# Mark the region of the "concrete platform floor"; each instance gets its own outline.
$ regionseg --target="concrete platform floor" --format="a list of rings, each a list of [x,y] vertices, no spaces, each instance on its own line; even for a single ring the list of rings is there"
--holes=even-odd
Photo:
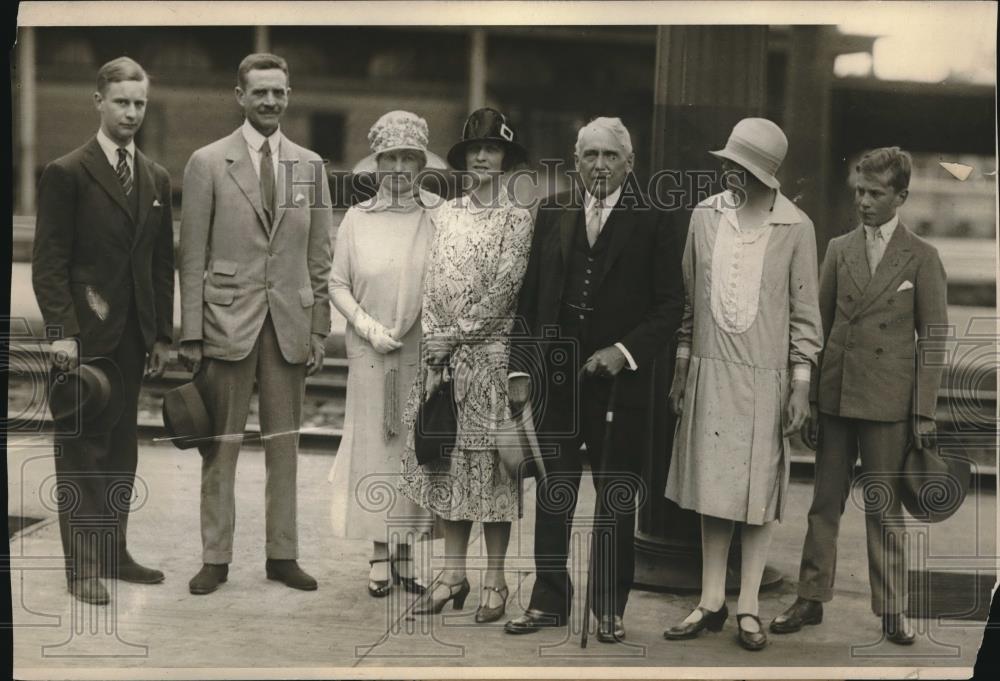
[[[11,540],[11,584],[14,607],[14,667],[17,678],[144,677],[205,678],[242,672],[247,678],[350,676],[470,676],[493,666],[493,677],[516,676],[595,678],[611,672],[625,676],[678,675],[705,676],[745,678],[753,676],[832,677],[901,676],[915,668],[932,668],[931,676],[969,677],[982,637],[984,622],[945,618],[915,620],[920,637],[914,646],[900,647],[880,640],[878,621],[869,609],[863,516],[851,503],[842,523],[836,598],[826,607],[824,623],[792,636],[771,636],[771,644],[762,652],[750,653],[737,646],[734,618],[720,632],[684,642],[664,642],[661,630],[687,616],[698,596],[633,591],[626,614],[627,644],[606,645],[592,638],[586,651],[579,648],[581,602],[571,627],[518,637],[503,634],[501,623],[477,626],[473,621],[485,552],[476,528],[470,550],[472,593],[464,609],[416,619],[406,614],[412,598],[398,589],[383,601],[370,598],[365,590],[369,543],[334,538],[330,530],[328,473],[334,457],[304,452],[299,459],[299,504],[300,564],[320,581],[318,592],[299,592],[264,578],[263,452],[247,447],[238,468],[236,551],[228,582],[208,597],[188,594],[187,581],[200,568],[199,455],[158,443],[142,445],[129,544],[139,562],[165,570],[166,582],[151,587],[108,581],[114,601],[107,607],[84,606],[67,595],[61,568],[61,545],[51,496],[54,479],[51,441],[45,436],[13,436],[8,443],[9,515],[43,518]],[[954,517],[939,525],[920,527],[912,559],[926,569],[965,572],[992,570],[995,564],[996,506],[992,488],[970,497]],[[760,614],[765,623],[792,602],[812,483],[792,482],[787,519],[776,531],[769,563],[787,576],[782,586],[761,595]],[[525,517],[513,529],[508,561],[509,615],[516,615],[526,606],[532,584],[533,489],[526,489]],[[421,542],[418,555],[426,573],[439,566],[443,542]],[[594,495],[585,479],[577,529],[587,528]],[[571,559],[579,577],[577,595],[582,600],[582,550]]]

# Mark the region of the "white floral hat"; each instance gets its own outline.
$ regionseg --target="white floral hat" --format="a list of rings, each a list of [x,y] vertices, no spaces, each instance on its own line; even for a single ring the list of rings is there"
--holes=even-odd
[[[447,165],[442,158],[427,149],[429,137],[428,125],[423,118],[411,112],[399,110],[395,110],[382,115],[371,128],[367,135],[372,153],[358,162],[353,169],[354,173],[376,172],[377,168],[376,158],[379,154],[394,150],[409,149],[422,152],[426,159],[426,168],[439,169],[447,169]]]

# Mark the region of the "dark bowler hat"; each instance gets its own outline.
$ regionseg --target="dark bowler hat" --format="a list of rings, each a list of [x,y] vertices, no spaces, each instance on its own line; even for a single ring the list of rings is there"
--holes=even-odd
[[[473,143],[491,142],[505,148],[505,160],[508,167],[526,161],[527,153],[523,146],[517,141],[514,130],[510,127],[504,114],[489,107],[476,110],[468,118],[463,128],[462,139],[449,150],[447,159],[452,168],[465,169],[465,151],[467,146]]]
[[[194,382],[188,382],[164,394],[162,414],[166,432],[175,446],[181,449],[190,449],[208,441],[213,436],[211,420],[199,390]]]
[[[971,466],[968,460],[949,457],[942,457],[936,448],[917,449],[912,443],[905,456],[903,467],[903,483],[900,487],[903,505],[915,519],[926,522],[935,523],[946,519],[955,513],[965,499],[970,482]]]
[[[50,373],[48,400],[56,430],[60,432],[76,432],[92,434],[107,432],[115,426],[122,412],[124,401],[124,392],[121,374],[116,364],[108,357],[83,358],[77,367],[68,371],[53,368]]]

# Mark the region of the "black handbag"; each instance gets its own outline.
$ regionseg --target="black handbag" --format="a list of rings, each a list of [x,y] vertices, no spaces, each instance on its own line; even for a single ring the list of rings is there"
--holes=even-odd
[[[455,447],[457,436],[457,410],[453,396],[452,381],[441,383],[437,390],[419,406],[416,418],[414,437],[416,459],[421,466],[443,459],[449,458],[451,450]]]

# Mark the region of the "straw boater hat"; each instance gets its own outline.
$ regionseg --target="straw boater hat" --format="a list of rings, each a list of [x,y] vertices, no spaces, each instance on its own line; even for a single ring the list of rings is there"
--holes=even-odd
[[[715,156],[732,161],[744,168],[771,189],[777,189],[781,186],[775,175],[786,155],[788,146],[787,138],[779,126],[769,120],[762,118],[746,118],[737,123],[730,135],[723,150],[708,152]]]
[[[427,149],[429,138],[428,125],[424,119],[411,112],[398,110],[386,113],[377,120],[368,133],[368,139],[372,153],[365,157],[354,166],[353,173],[368,173],[377,171],[377,155],[387,152],[406,149],[420,151],[426,156],[426,168],[445,170],[447,166],[442,158]]]

